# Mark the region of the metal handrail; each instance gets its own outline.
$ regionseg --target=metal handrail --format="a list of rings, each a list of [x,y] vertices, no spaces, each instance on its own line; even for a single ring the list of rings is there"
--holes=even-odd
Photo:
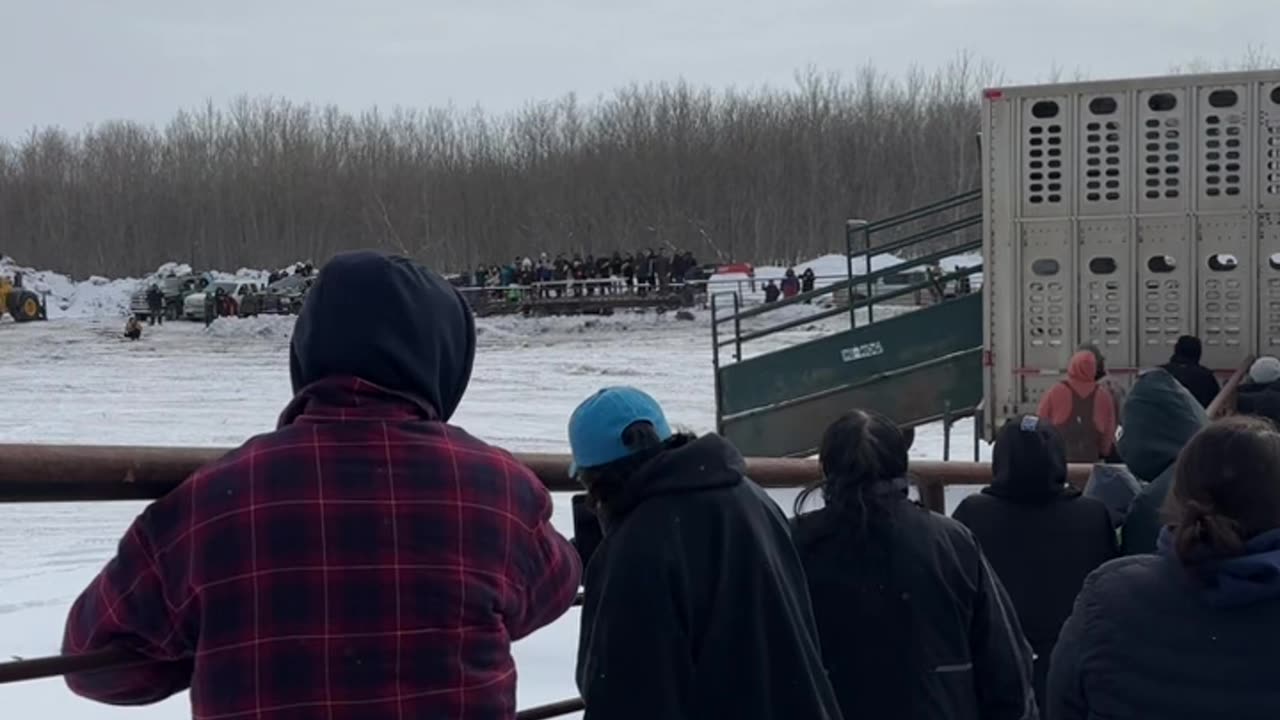
[[[94,446],[71,446],[0,444],[0,502],[71,502],[157,499],[166,495],[203,466],[225,456],[229,448]],[[823,478],[816,459],[747,458],[746,473],[758,485],[767,488],[798,488]],[[912,473],[920,485],[972,485],[989,483],[991,472],[989,464],[928,461],[912,461]],[[569,456],[544,454],[516,454],[515,459],[534,472],[547,489],[556,492],[582,492],[582,487],[568,475]],[[1081,465],[1083,476],[1087,478],[1089,467]]]
[[[540,281],[530,284],[513,284],[493,286],[477,286],[471,285],[455,286],[458,291],[464,294],[477,294],[518,291],[523,292],[548,288],[567,288],[593,286],[598,287],[617,287],[625,278],[598,278],[582,280]],[[713,286],[729,286],[746,282],[767,283],[771,278],[758,277],[742,279],[713,278],[672,281],[666,284],[666,289],[682,289],[686,287],[705,288],[709,291]],[[642,286],[652,294],[662,289],[661,285],[643,285],[635,284],[629,288],[629,294],[637,294]],[[836,275],[817,275],[816,280],[844,278],[844,274]]]
[[[873,233],[912,222],[946,210],[961,206],[982,198],[982,189],[978,188],[947,199],[940,201],[893,216],[869,223],[865,226],[865,230]]]
[[[852,285],[864,284],[898,272],[905,268],[917,266],[922,263],[908,264],[919,258],[912,258],[898,264],[852,278],[842,275],[840,280],[809,292],[766,305],[749,308],[736,316],[740,320],[772,312],[780,308],[798,304],[835,292],[847,289]],[[860,251],[850,257],[861,258],[867,255],[875,256],[928,241],[981,223],[982,215],[967,217],[944,226],[934,228],[884,246],[875,248],[871,251]],[[936,253],[924,257],[940,259],[981,247],[981,240]],[[717,320],[722,323],[734,319],[732,315]]]
[[[0,444],[0,502],[115,500],[157,499],[176,487],[200,467],[225,455],[226,448],[159,448],[27,445]],[[81,655],[58,656],[0,663],[0,683],[11,682],[127,666],[140,658],[124,650],[111,648]],[[913,462],[913,469],[924,499],[941,511],[943,485],[986,483],[990,477],[990,465],[975,463]],[[756,459],[747,462],[747,473],[763,487],[792,488],[810,484],[822,477],[817,462],[811,459]],[[569,460],[566,456],[531,454],[517,458],[535,472],[549,489],[562,491],[581,489],[567,474]],[[583,709],[582,700],[568,700],[522,711],[516,716],[525,720],[554,717]],[[1081,482],[1087,477],[1089,466],[1072,467],[1073,477]],[[579,594],[574,604],[582,602]]]
[[[121,669],[155,661],[125,648],[109,647],[98,650],[77,654],[63,654],[43,657],[0,662],[0,685],[24,681],[49,678],[76,673]],[[572,602],[572,607],[581,607],[585,597],[579,591]]]
[[[154,660],[120,648],[109,648],[76,655],[62,655],[0,663],[0,685],[17,682],[61,676],[74,673],[118,670],[149,663]],[[585,702],[578,697],[521,710],[516,713],[517,720],[547,720],[585,709]]]
[[[531,708],[516,713],[516,720],[545,720],[585,710],[586,706],[584,701],[580,698],[574,698]]]
[[[858,251],[853,257],[874,256],[887,253],[921,244],[925,242],[981,224],[983,215],[979,214],[969,215],[957,220],[935,227],[924,230],[918,233],[889,243]]]
[[[730,317],[713,319],[713,324],[732,320],[737,321],[766,314],[785,307],[807,302],[824,295],[844,291],[850,293],[848,307],[838,311],[828,311],[793,320],[742,336],[735,332],[732,342],[740,348],[743,343],[818,320],[849,312],[852,327],[857,307],[866,307],[870,314],[875,303],[898,295],[874,294],[874,283],[881,278],[946,257],[982,247],[980,239],[963,245],[902,262],[877,271],[870,271],[871,258],[924,243],[981,224],[983,215],[977,213],[924,230],[875,248],[871,247],[871,234],[974,202],[983,195],[978,189],[874,223],[858,224],[851,221],[846,232],[846,252],[849,270],[846,278],[810,292],[778,302],[742,311]],[[855,285],[867,285],[868,300],[860,304],[854,296]],[[854,277],[853,265],[858,257],[867,263],[867,272]],[[855,254],[852,245],[853,236],[861,234],[865,240],[865,247]],[[714,339],[712,343],[721,348],[729,342]],[[941,278],[933,278],[930,282],[939,282]]]
[[[0,444],[0,502],[158,499],[181,483],[200,467],[225,455],[226,448],[146,448],[111,446],[65,446]],[[145,660],[124,649],[110,648],[94,652],[0,663],[0,684],[122,667]],[[978,463],[922,461],[912,463],[912,474],[920,490],[921,499],[932,509],[943,511],[944,485],[985,484],[992,477],[990,464]],[[815,459],[748,459],[746,473],[762,487],[797,488],[821,479],[821,472]],[[527,455],[517,458],[535,472],[550,490],[576,490],[579,486],[567,476],[569,457],[552,455]],[[585,709],[582,699],[569,699],[517,712],[518,720],[544,720]],[[1088,464],[1069,466],[1069,480],[1082,487],[1092,469]],[[573,604],[583,602],[579,593]]]
[[[744,334],[736,334],[732,339],[721,343],[721,347],[731,342],[742,343],[752,341],[804,325],[840,315],[885,301],[907,296],[932,287],[934,283],[945,283],[980,272],[982,264],[954,269],[948,273],[873,296],[863,297],[853,302],[850,307],[837,307],[808,315]],[[982,246],[982,241],[976,241],[950,250],[935,252],[931,255],[925,255],[877,271],[872,283],[881,276],[899,273],[903,269],[927,264],[967,250]],[[844,290],[848,281],[843,281],[831,289],[837,291]],[[861,284],[860,278],[854,284]]]

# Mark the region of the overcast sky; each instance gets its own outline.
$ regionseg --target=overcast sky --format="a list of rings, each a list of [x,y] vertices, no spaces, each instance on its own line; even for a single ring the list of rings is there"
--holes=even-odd
[[[13,137],[35,126],[58,125],[77,130],[105,119],[130,119],[163,125],[177,110],[244,95],[272,95],[360,110],[372,107],[457,105],[501,111],[574,91],[587,100],[634,81],[685,79],[713,86],[787,85],[804,66],[851,73],[868,62],[893,75],[914,64],[933,69],[966,50],[1001,67],[1008,83],[1045,81],[1052,67],[1099,77],[1158,74],[1197,58],[1219,62],[1242,57],[1249,46],[1280,54],[1280,0],[601,0],[31,0],[0,0],[0,137]]]

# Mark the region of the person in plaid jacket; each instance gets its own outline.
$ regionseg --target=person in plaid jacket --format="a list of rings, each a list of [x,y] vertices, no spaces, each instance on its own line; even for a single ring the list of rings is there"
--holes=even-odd
[[[259,436],[190,477],[169,495],[149,506],[128,529],[114,557],[72,606],[65,631],[65,654],[124,647],[144,658],[128,666],[67,676],[72,691],[107,704],[154,703],[189,687],[194,718],[329,718],[514,718],[516,674],[510,644],[561,616],[572,605],[582,573],[575,549],[551,527],[552,498],[533,473],[509,455],[448,424],[471,377],[476,332],[468,305],[446,281],[407,259],[368,251],[338,255],[322,269],[297,321],[291,343],[290,368],[295,395],[273,432]]]

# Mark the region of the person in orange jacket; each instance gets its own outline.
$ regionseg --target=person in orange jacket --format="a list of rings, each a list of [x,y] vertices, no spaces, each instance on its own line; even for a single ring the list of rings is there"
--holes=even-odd
[[[1092,463],[1112,453],[1117,425],[1114,401],[1110,393],[1104,390],[1100,393],[1096,377],[1097,371],[1097,357],[1087,349],[1075,353],[1069,361],[1067,379],[1056,385],[1043,395],[1036,414],[1058,429],[1066,444],[1068,462]]]

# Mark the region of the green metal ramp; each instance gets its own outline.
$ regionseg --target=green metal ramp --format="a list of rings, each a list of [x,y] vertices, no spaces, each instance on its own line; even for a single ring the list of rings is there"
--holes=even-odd
[[[715,346],[718,431],[749,456],[778,457],[815,454],[822,432],[835,419],[852,408],[874,409],[906,427],[973,414],[982,401],[982,302],[980,292],[962,293],[922,309],[899,308],[899,313],[875,319],[873,304],[914,297],[935,289],[940,297],[945,283],[959,284],[982,270],[980,263],[883,293],[878,280],[932,264],[939,259],[980,249],[981,240],[965,230],[981,224],[981,214],[948,221],[880,247],[872,247],[871,233],[944,214],[978,198],[972,192],[937,204],[933,214],[919,210],[876,224],[851,224],[847,235],[852,267],[853,239],[862,239],[871,254],[916,252],[915,257],[879,271],[866,273],[777,305],[743,309],[735,294],[732,314],[722,316],[713,297],[713,342]],[[744,359],[743,344],[822,319],[848,314],[851,327],[816,339]],[[742,331],[742,321],[834,293],[851,295],[849,306],[827,309],[750,332]],[[856,327],[853,318],[862,308],[873,321]],[[729,322],[733,333],[723,335],[718,328]],[[732,358],[722,349],[732,346]]]

